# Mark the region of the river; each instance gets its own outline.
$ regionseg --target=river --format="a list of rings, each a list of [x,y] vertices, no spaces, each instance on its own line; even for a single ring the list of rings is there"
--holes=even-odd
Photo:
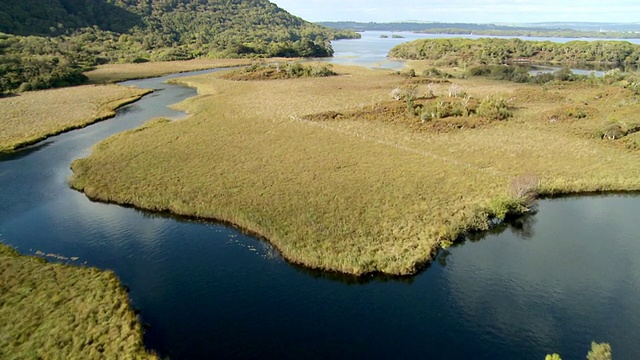
[[[165,107],[195,94],[195,90],[164,83],[167,78],[190,75],[182,74],[124,83],[158,90],[136,103],[123,107],[115,118],[55,137],[11,155],[0,155],[0,240],[26,254],[47,253],[79,258],[70,262],[113,270],[130,289],[131,300],[147,327],[145,341],[148,347],[172,359],[247,358],[330,358],[541,359],[549,352],[560,352],[564,359],[583,359],[592,340],[611,342],[615,359],[639,359],[640,353],[637,342],[640,325],[640,228],[638,217],[640,197],[626,195],[594,196],[540,201],[537,214],[481,237],[476,237],[440,253],[431,266],[419,275],[409,278],[351,277],[303,269],[284,262],[268,244],[226,226],[139,211],[131,208],[93,202],[66,186],[71,160],[88,155],[92,145],[110,135],[135,127],[152,117],[163,116],[178,118],[185,115]],[[354,49],[361,45],[356,41],[349,44]]]

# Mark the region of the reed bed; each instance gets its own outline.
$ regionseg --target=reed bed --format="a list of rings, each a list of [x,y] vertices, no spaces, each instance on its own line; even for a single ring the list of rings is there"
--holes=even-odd
[[[217,68],[242,66],[249,65],[252,61],[245,59],[220,59],[198,58],[190,60],[137,63],[107,64],[98,66],[95,70],[92,70],[85,73],[90,82],[97,84],[112,83],[128,80],[155,77],[169,74]]]
[[[96,269],[49,263],[39,258],[19,255],[16,251],[0,243],[0,359],[158,359],[155,355],[148,353],[143,344],[141,325],[129,304],[128,296],[113,273]]]
[[[88,85],[83,86],[28,92],[15,96],[0,98],[0,151],[10,151],[45,139],[53,135],[88,125],[115,115],[115,109],[139,99],[150,91],[146,90],[114,85],[106,85],[100,86]]]
[[[178,80],[198,89],[200,95],[177,105],[193,115],[182,121],[156,120],[142,127],[112,137],[97,145],[89,158],[74,161],[71,186],[86,193],[91,198],[154,210],[227,221],[260,235],[272,242],[289,261],[315,268],[359,275],[376,272],[400,275],[413,274],[432,258],[434,253],[468,231],[487,229],[489,218],[504,218],[506,214],[528,210],[519,194],[534,191],[540,194],[640,190],[640,155],[619,142],[602,140],[593,135],[609,115],[624,105],[624,113],[638,112],[632,94],[614,87],[596,88],[582,84],[545,87],[480,80],[453,80],[465,93],[479,99],[496,93],[509,99],[515,116],[477,128],[440,132],[419,132],[401,122],[357,120],[338,117],[323,121],[313,121],[313,114],[372,109],[389,100],[392,89],[408,84],[406,78],[383,71],[337,66],[335,77],[264,81],[231,81],[214,74]],[[580,104],[589,106],[590,116],[552,121],[549,114]],[[535,189],[513,189],[524,178],[535,178]],[[443,95],[452,84],[442,82],[428,89]],[[425,83],[417,91],[427,91]]]

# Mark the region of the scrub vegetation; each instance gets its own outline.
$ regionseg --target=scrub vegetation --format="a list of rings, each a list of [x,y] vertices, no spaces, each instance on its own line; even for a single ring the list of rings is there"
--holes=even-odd
[[[331,40],[342,38],[357,38],[361,35],[351,31],[342,31],[310,23],[285,11],[267,0],[239,0],[217,1],[179,0],[154,1],[106,0],[30,0],[26,1],[4,1],[0,3],[0,95],[10,93],[81,84],[87,80],[82,73],[100,64],[113,63],[134,63],[183,60],[199,58],[308,57],[332,57]]]
[[[0,359],[158,359],[155,355],[148,353],[143,345],[142,328],[130,306],[128,296],[113,273],[96,269],[49,263],[39,258],[19,255],[16,251],[0,242]]]
[[[140,89],[114,85],[98,86],[87,85],[83,86],[23,93],[23,94],[0,99],[0,151],[8,151],[40,141],[50,136],[73,129],[79,128],[115,115],[114,110],[124,105],[137,100],[150,91]]]
[[[640,46],[624,41],[583,41],[577,40],[564,43],[560,43],[549,41],[526,41],[518,39],[486,38],[474,39],[452,38],[442,39],[420,39],[398,45],[390,51],[389,56],[393,58],[415,60],[437,60],[440,65],[454,65],[459,66],[481,64],[490,65],[523,62],[543,64],[606,64],[618,66],[625,65],[637,66],[640,58]]]
[[[332,70],[332,65],[328,64],[304,64],[292,61],[284,63],[275,63],[269,64],[259,63],[255,63],[245,68],[226,73],[223,78],[231,80],[262,80],[287,79],[305,77],[323,77],[339,75]]]
[[[609,343],[599,343],[592,341],[590,350],[586,356],[587,360],[611,360],[612,358],[611,347]],[[549,354],[545,356],[545,360],[562,360],[559,354],[555,353],[553,354]]]
[[[640,153],[629,144],[638,142],[638,132],[611,141],[596,134],[611,123],[633,123],[640,109],[634,92],[620,86],[559,81],[542,86],[484,79],[428,78],[408,77],[382,71],[336,66],[337,77],[284,79],[277,81],[230,81],[221,73],[177,80],[198,88],[199,96],[178,105],[193,115],[188,119],[172,122],[160,119],[108,139],[97,145],[89,158],[74,161],[71,185],[94,199],[132,205],[146,209],[227,221],[270,240],[288,260],[310,267],[359,275],[374,272],[405,275],[417,272],[440,247],[446,247],[468,231],[487,229],[509,215],[529,211],[532,199],[539,195],[588,192],[640,190]],[[461,106],[464,100],[470,111],[426,118],[415,110],[449,102],[445,108]],[[455,69],[443,69],[442,73],[460,73]],[[487,113],[480,113],[486,102]]]

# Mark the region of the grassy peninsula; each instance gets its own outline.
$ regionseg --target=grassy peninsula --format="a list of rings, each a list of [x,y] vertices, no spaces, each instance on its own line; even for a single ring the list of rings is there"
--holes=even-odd
[[[179,105],[193,116],[181,121],[156,120],[137,129],[113,136],[97,145],[89,158],[74,161],[70,185],[94,199],[132,205],[139,208],[228,221],[271,240],[288,260],[305,266],[359,275],[364,273],[413,274],[442,246],[446,246],[466,231],[488,228],[488,218],[503,218],[509,212],[526,211],[526,200],[533,191],[543,195],[565,193],[640,190],[640,154],[632,145],[639,143],[638,132],[610,141],[598,132],[612,123],[629,128],[640,110],[635,93],[616,84],[556,81],[543,85],[521,84],[474,77],[469,79],[447,78],[414,77],[353,67],[334,66],[337,76],[253,81],[225,80],[223,72],[179,80],[198,89],[200,95]],[[468,112],[451,111],[437,116],[421,117],[417,109],[448,107],[444,102],[469,106]],[[510,116],[493,116],[488,103]],[[418,74],[423,62],[414,62]],[[460,69],[446,69],[442,72],[456,73]]]
[[[82,86],[25,93],[15,96],[0,98],[0,151],[8,151],[43,140],[50,136],[73,129],[80,128],[100,120],[114,116],[117,108],[137,100],[151,91],[114,85],[98,86],[86,85]]]
[[[142,328],[129,304],[128,296],[113,273],[96,269],[49,263],[39,258],[19,255],[16,251],[0,242],[0,359],[158,359],[145,350],[142,337]]]

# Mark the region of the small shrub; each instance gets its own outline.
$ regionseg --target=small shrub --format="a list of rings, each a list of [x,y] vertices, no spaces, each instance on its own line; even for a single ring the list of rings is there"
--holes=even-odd
[[[467,94],[463,91],[462,87],[456,84],[451,84],[451,85],[448,91],[449,97],[462,97],[466,95]]]
[[[417,85],[408,85],[400,88],[396,88],[391,91],[391,95],[394,100],[398,101],[403,100],[409,102],[413,102],[417,97]]]
[[[394,88],[391,92],[391,96],[394,100],[398,101],[402,100],[402,89],[400,88]]]
[[[513,198],[520,200],[522,204],[528,207],[534,202],[537,197],[540,184],[540,180],[537,176],[529,174],[519,176],[513,179],[510,185],[509,191],[509,195]]]
[[[476,113],[480,116],[493,120],[505,120],[511,117],[512,113],[509,109],[507,100],[502,97],[493,96],[489,96],[483,100],[478,107]]]
[[[591,350],[588,352],[587,357],[588,360],[612,360],[611,348],[610,344],[606,343],[597,343],[594,341],[592,341],[591,346]]]
[[[430,68],[423,71],[422,74],[423,77],[427,77],[446,78],[451,78],[454,76],[450,74],[439,70],[440,69],[434,68]]]

